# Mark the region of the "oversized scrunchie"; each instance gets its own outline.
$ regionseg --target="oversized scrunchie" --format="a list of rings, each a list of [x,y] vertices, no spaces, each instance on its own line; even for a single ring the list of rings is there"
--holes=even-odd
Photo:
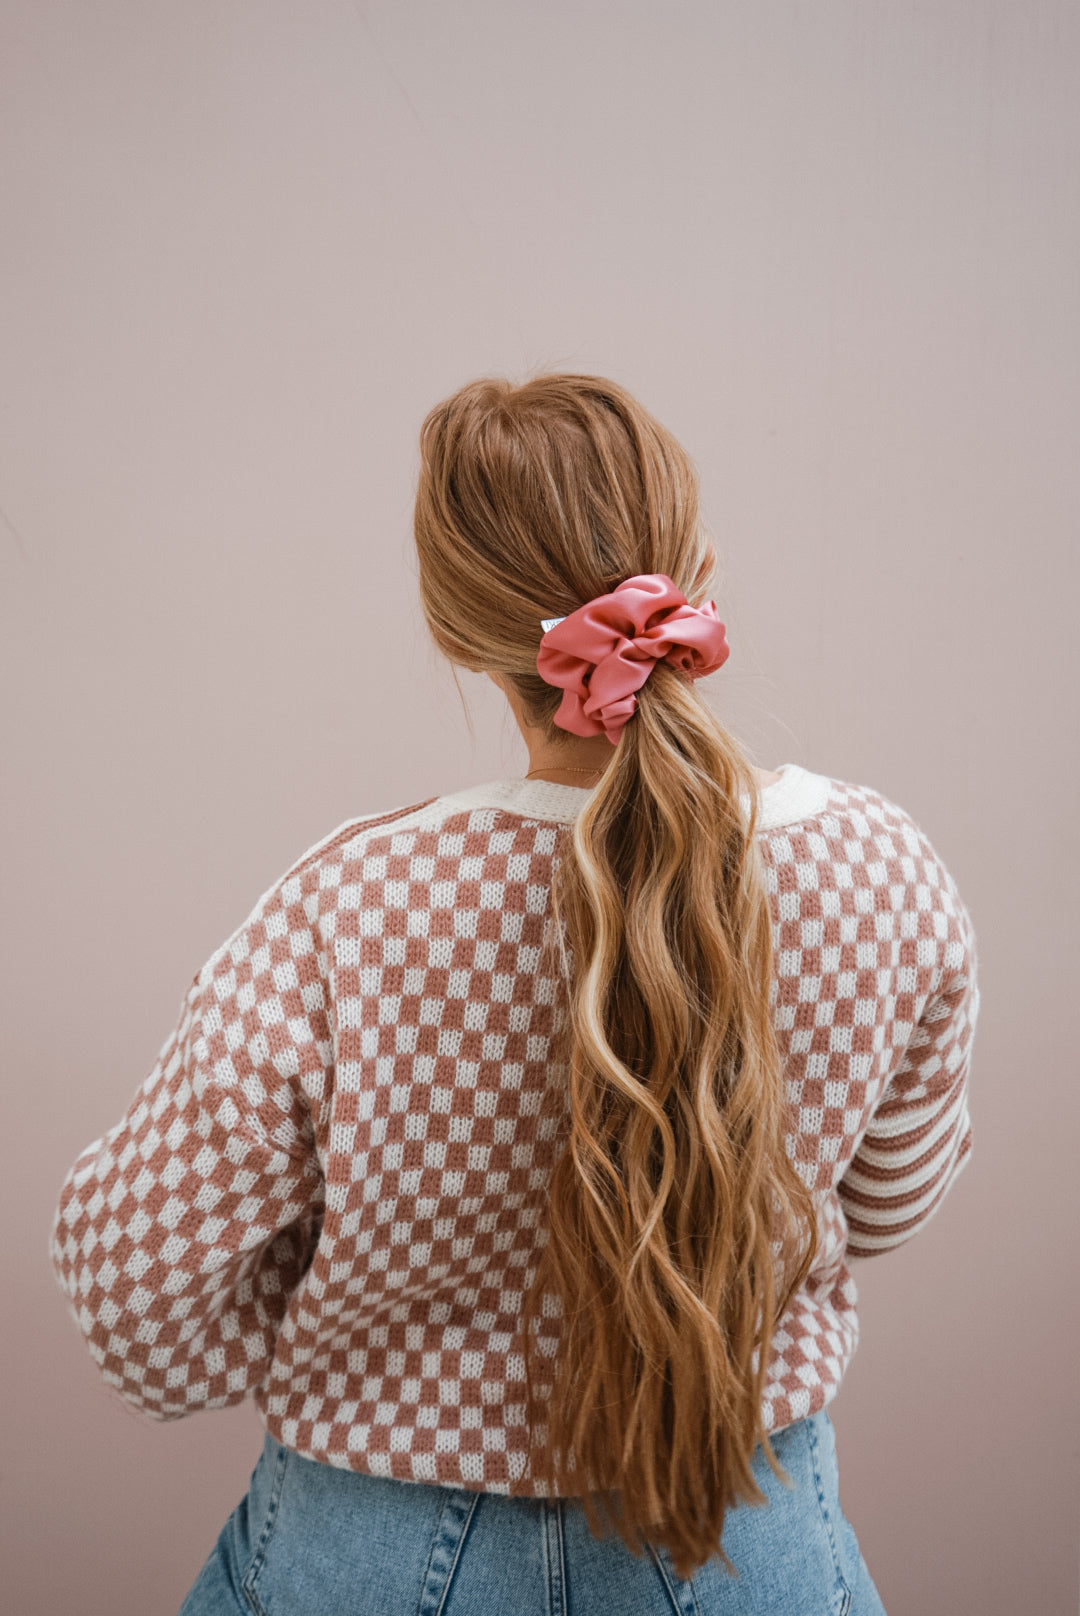
[[[660,573],[634,576],[549,626],[541,639],[536,670],[546,682],[565,691],[553,722],[566,731],[584,737],[605,733],[614,746],[637,705],[636,695],[659,659],[679,668],[692,679],[712,673],[726,662],[730,649],[714,601],[694,608],[669,577]]]

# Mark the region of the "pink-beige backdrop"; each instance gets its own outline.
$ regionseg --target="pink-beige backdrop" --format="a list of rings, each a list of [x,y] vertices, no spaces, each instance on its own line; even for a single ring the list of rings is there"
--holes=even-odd
[[[409,543],[417,429],[429,405],[475,374],[565,368],[605,372],[633,388],[694,454],[727,575],[720,603],[734,651],[710,696],[763,767],[789,760],[880,789],[914,814],[952,868],[977,924],[984,996],[972,1078],[974,1159],[932,1225],[902,1251],[858,1267],[863,1342],[833,1410],[843,1497],[890,1616],[1071,1616],[1076,1607],[1077,758],[1070,725],[1076,689],[1080,272],[1080,9],[1054,0],[755,0],[754,4],[349,0],[7,0],[0,8],[0,550],[5,924],[3,930],[5,1607],[16,1616],[171,1616],[254,1467],[262,1434],[252,1405],[159,1427],[128,1411],[100,1381],[51,1279],[46,1240],[59,1184],[76,1154],[118,1119],[153,1062],[191,976],[291,861],[345,819],[525,768],[521,745],[487,681],[464,676],[474,732],[423,635]]]

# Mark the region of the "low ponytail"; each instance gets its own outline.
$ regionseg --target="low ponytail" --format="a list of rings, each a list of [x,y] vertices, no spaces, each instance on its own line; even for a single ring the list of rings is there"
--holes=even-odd
[[[750,1467],[758,1443],[782,1478],[760,1415],[773,1330],[814,1261],[818,1237],[813,1197],[787,1156],[784,1078],[772,1022],[772,928],[755,835],[759,790],[748,760],[684,674],[661,660],[654,665],[601,779],[566,837],[553,888],[552,933],[561,952],[567,993],[555,1057],[567,1077],[566,1140],[553,1169],[544,1215],[547,1237],[524,1302],[522,1330],[531,1465],[520,1489],[581,1498],[593,1534],[613,1527],[633,1552],[661,1543],[683,1577],[719,1553],[725,1512],[739,1501],[764,1502]],[[415,523],[422,605],[435,642],[455,664],[499,673],[554,742],[559,695],[535,671],[541,619],[568,613],[634,575],[663,573],[696,604],[710,583],[713,554],[699,522],[696,477],[679,443],[626,392],[599,377],[542,376],[517,388],[496,379],[470,383],[425,420]],[[542,1356],[540,1319],[561,1313],[555,1363]]]
[[[637,1535],[666,1546],[681,1576],[718,1552],[726,1509],[740,1500],[763,1502],[749,1463],[764,1433],[760,1414],[768,1345],[777,1320],[811,1266],[816,1242],[813,1201],[784,1152],[785,1111],[769,1002],[772,956],[770,920],[754,838],[756,781],[738,748],[681,675],[659,663],[644,686],[615,758],[576,821],[556,883],[556,928],[574,964],[569,1001],[569,1139],[554,1168],[546,1214],[549,1236],[525,1303],[527,1422],[539,1440],[532,1470],[558,1494],[580,1493],[593,1532],[610,1523],[637,1553]],[[544,1293],[561,1296],[563,1313],[555,1379],[543,1401],[537,1395],[532,1322]],[[740,793],[753,805],[746,819],[739,810]]]

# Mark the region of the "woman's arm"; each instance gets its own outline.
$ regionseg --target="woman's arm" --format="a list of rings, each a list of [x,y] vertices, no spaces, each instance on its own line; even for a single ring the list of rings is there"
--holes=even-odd
[[[163,1420],[242,1400],[264,1378],[288,1299],[309,1264],[323,1209],[323,1184],[311,1126],[309,1096],[320,1095],[333,1064],[325,956],[312,916],[317,915],[317,865],[282,878],[192,982],[173,1031],[122,1120],[78,1157],[65,1180],[50,1237],[50,1252],[59,1285],[104,1379],[139,1410]]]
[[[976,946],[970,917],[947,873],[944,878],[953,900],[938,983],[876,1107],[861,1142],[837,1189],[849,1228],[847,1255],[865,1258],[891,1249],[910,1239],[929,1221],[970,1156],[973,1141],[968,1102],[972,1046],[979,1005]]]

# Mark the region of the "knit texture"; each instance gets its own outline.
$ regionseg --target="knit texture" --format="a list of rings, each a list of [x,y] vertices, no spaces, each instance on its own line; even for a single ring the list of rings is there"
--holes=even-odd
[[[543,1496],[528,1467],[520,1309],[546,1235],[542,1216],[553,1164],[567,1129],[560,1070],[548,1053],[562,985],[546,963],[553,865],[588,792],[539,782],[503,781],[338,827],[280,877],[192,980],[171,1033],[123,1119],[78,1156],[63,1186],[49,1241],[57,1279],[105,1381],[145,1414],[164,1421],[254,1396],[266,1429],[285,1446],[318,1462],[403,1480]],[[762,1413],[769,1432],[819,1410],[834,1398],[858,1342],[857,1293],[848,1263],[904,1243],[930,1219],[972,1151],[967,1084],[978,1001],[974,929],[949,872],[913,819],[875,791],[787,765],[764,794],[759,832],[775,937],[774,1013],[791,1109],[787,1150],[819,1206],[821,1253],[774,1335]],[[541,1348],[558,1353],[560,1310],[549,1296]]]

